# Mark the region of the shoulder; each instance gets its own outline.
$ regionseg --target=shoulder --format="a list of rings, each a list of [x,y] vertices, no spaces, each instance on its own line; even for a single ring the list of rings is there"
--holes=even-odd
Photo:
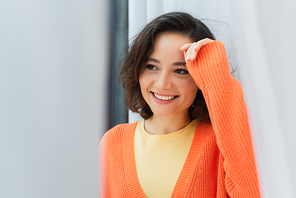
[[[123,140],[123,137],[124,133],[133,133],[134,131],[130,129],[135,128],[137,122],[134,123],[130,123],[120,124],[115,126],[106,132],[102,138],[100,144],[102,146],[106,146],[110,144],[118,143]]]

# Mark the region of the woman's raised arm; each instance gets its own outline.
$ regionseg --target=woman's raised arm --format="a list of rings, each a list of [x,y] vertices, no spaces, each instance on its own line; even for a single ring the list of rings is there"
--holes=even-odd
[[[204,39],[196,43],[183,45],[180,49],[189,53],[184,53],[187,64],[187,69],[194,79],[197,85],[202,92],[204,96],[210,116],[218,147],[224,158],[225,182],[225,186],[228,194],[232,197],[260,197],[260,191],[252,142],[248,120],[246,106],[244,101],[242,88],[240,83],[234,78],[231,75],[224,45],[219,41],[215,41],[208,39]]]

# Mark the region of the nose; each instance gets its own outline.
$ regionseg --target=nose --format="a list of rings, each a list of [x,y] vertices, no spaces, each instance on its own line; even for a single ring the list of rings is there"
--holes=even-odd
[[[173,84],[172,80],[172,76],[167,71],[163,71],[161,72],[160,72],[155,81],[155,86],[160,90],[168,90],[172,88]]]

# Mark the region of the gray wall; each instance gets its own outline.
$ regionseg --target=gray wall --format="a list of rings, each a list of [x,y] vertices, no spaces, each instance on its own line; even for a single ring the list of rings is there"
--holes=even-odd
[[[106,86],[108,73],[107,69],[109,57],[108,33],[109,25],[107,14],[108,8],[107,1],[74,0],[70,1],[51,0],[37,1],[31,1],[10,0],[0,2],[0,95],[0,198],[53,198],[68,198],[82,197],[93,198],[98,197],[98,165],[97,148],[101,134],[106,131],[106,112],[107,96]]]

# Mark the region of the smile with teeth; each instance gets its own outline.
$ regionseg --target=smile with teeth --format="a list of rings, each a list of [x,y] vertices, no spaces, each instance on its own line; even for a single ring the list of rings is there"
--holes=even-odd
[[[152,94],[156,97],[155,98],[162,100],[165,100],[166,101],[174,99],[174,98],[178,96],[162,96],[155,93]]]

